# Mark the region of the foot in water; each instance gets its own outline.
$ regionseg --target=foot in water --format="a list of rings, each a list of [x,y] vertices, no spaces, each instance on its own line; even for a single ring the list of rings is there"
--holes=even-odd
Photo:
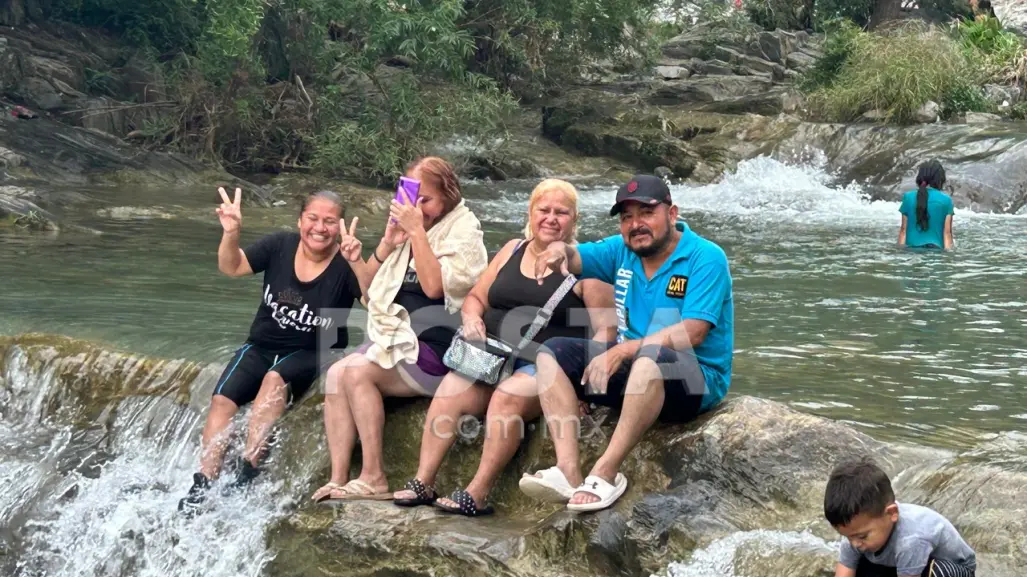
[[[234,483],[234,487],[239,488],[246,486],[255,478],[260,475],[261,469],[255,466],[248,460],[244,458],[239,458],[237,469],[237,475]]]
[[[194,515],[205,500],[212,481],[201,473],[198,472],[193,474],[193,485],[189,490],[187,496],[180,500],[178,506],[178,511],[185,513],[188,517]]]

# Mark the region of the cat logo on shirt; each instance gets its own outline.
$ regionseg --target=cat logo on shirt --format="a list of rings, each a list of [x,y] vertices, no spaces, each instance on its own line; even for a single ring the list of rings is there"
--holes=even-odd
[[[678,275],[672,275],[669,281],[665,293],[667,297],[674,298],[683,298],[686,292],[688,280],[688,276]]]

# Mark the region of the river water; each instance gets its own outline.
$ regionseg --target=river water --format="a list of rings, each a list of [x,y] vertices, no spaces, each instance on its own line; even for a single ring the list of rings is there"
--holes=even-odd
[[[1027,252],[1027,218],[956,211],[954,230],[958,249],[950,254],[896,249],[898,216],[896,203],[864,201],[859,184],[842,185],[818,166],[759,158],[747,161],[716,185],[673,188],[674,198],[691,228],[722,245],[731,261],[736,312],[736,348],[732,391],[777,400],[797,409],[849,422],[879,438],[950,448],[966,448],[991,437],[1027,432],[1027,295],[1024,289],[1023,255]],[[133,399],[117,413],[119,422],[108,431],[74,428],[41,418],[40,401],[47,375],[8,367],[8,387],[14,394],[0,414],[0,566],[19,576],[118,575],[124,577],[167,575],[256,576],[274,553],[265,547],[265,529],[302,495],[273,484],[258,484],[260,506],[243,506],[244,496],[196,531],[165,517],[186,488],[197,456],[200,415],[163,397]],[[96,212],[141,203],[131,191],[83,190],[63,220],[80,227],[47,239],[1,233],[0,334],[38,332],[68,335],[142,355],[223,363],[244,337],[258,301],[259,279],[226,279],[216,272],[216,250],[221,231],[213,214],[215,191],[175,191],[154,202],[143,217],[129,211]],[[468,185],[468,203],[484,222],[492,251],[522,228],[530,182]],[[614,186],[582,186],[582,240],[615,233],[615,223],[605,215],[616,191]],[[245,241],[269,230],[295,226],[292,208],[244,209]],[[360,227],[366,244],[374,243],[384,218],[365,216]],[[310,476],[312,465],[297,473],[300,483]],[[360,333],[361,314],[350,319]],[[77,470],[74,481],[58,475]],[[230,533],[231,544],[218,545]]]

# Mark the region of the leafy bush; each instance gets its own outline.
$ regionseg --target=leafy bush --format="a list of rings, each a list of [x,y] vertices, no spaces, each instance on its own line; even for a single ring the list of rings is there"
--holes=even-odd
[[[857,41],[864,32],[849,19],[837,19],[829,22],[824,25],[826,31],[823,47],[823,56],[799,78],[798,86],[801,90],[810,91],[831,86],[842,71],[850,56],[857,46]]]
[[[644,69],[658,53],[659,43],[678,31],[672,26],[655,24],[652,16],[659,0],[298,0],[54,0],[53,16],[78,24],[100,26],[162,56],[170,99],[180,103],[172,116],[146,120],[139,132],[158,143],[243,169],[314,167],[365,179],[390,180],[408,161],[454,133],[473,139],[503,136],[504,118],[514,104],[508,90],[516,86],[521,94],[539,94],[564,82],[590,60],[610,57]],[[93,75],[96,91],[104,89],[103,76]]]
[[[947,35],[933,28],[924,29],[919,26],[907,25],[887,34],[859,33],[849,41],[851,50],[830,85],[815,89],[810,96],[810,105],[816,112],[829,119],[841,121],[853,121],[869,110],[883,110],[890,121],[901,123],[912,121],[917,111],[928,101],[944,102],[950,93],[966,83],[976,85],[976,73],[957,44]]]
[[[964,112],[993,112],[993,105],[987,98],[982,88],[974,83],[960,79],[943,95],[941,102],[943,106],[943,116],[947,117]]]
[[[814,14],[814,20],[817,29],[823,30],[832,28],[839,19],[846,19],[860,27],[866,26],[869,22],[874,6],[874,0],[816,0]]]
[[[982,16],[973,20],[959,20],[955,25],[955,35],[969,61],[981,64],[983,75],[995,80],[1013,79],[1022,71],[1025,54],[1025,48],[1023,39],[1011,31],[1005,30],[996,18]]]

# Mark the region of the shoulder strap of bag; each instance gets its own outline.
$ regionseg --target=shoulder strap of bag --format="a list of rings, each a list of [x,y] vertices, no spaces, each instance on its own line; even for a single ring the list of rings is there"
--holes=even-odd
[[[544,306],[540,308],[534,320],[522,338],[517,348],[518,352],[523,349],[548,325],[554,310],[559,303],[573,287],[578,279],[572,274],[568,274],[566,278],[556,290]]]

